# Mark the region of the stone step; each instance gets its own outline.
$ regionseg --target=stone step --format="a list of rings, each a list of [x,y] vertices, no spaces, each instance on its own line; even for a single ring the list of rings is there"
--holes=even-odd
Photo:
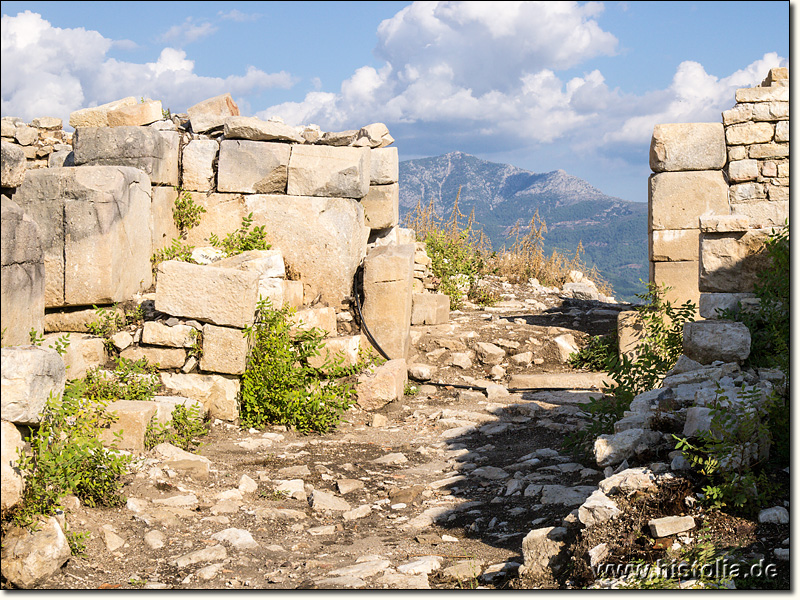
[[[539,388],[554,389],[576,390],[593,389],[600,390],[607,385],[611,385],[613,381],[607,373],[599,372],[597,373],[557,373],[523,374],[511,376],[509,383],[509,390],[520,389],[535,389]]]

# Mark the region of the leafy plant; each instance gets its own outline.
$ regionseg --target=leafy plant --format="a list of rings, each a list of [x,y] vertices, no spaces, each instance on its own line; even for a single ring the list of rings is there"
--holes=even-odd
[[[172,410],[170,422],[162,424],[154,417],[148,425],[145,434],[145,448],[150,449],[161,443],[168,443],[187,451],[196,452],[199,448],[198,438],[207,435],[209,431],[208,421],[204,418],[201,410],[195,403],[188,407],[179,404]]]
[[[86,548],[87,550],[86,541],[91,538],[91,533],[87,531],[85,532],[74,532],[68,529],[65,533],[71,552],[72,556],[81,556],[86,554]]]
[[[190,192],[181,188],[175,187],[178,194],[173,207],[173,216],[174,222],[179,233],[180,238],[185,240],[189,230],[199,225],[202,214],[207,212],[204,206],[195,203]]]
[[[44,336],[40,336],[37,331],[32,327],[29,333],[30,344],[34,346],[40,346],[44,340]]]
[[[185,244],[178,239],[173,239],[170,246],[156,251],[151,258],[152,270],[155,275],[159,263],[170,260],[175,260],[192,263],[197,263],[192,257],[194,246]]]
[[[267,250],[271,247],[266,240],[265,226],[257,226],[251,230],[253,219],[253,214],[252,212],[243,218],[240,228],[229,234],[221,241],[217,235],[212,233],[209,238],[209,243],[213,246],[222,250],[229,256],[239,254],[251,250]]]
[[[320,329],[304,330],[295,327],[288,318],[294,310],[288,307],[277,310],[272,309],[269,300],[260,300],[254,324],[244,330],[251,344],[247,365],[241,381],[240,420],[245,427],[263,427],[268,424],[282,424],[302,432],[327,432],[338,424],[341,413],[353,403],[353,391],[349,386],[323,377],[331,365],[329,360],[319,369],[311,368],[308,359],[319,354],[323,346],[324,335]]]
[[[63,357],[66,351],[70,344],[70,333],[65,334],[60,336],[54,341],[54,345],[50,345],[49,347],[55,350],[59,355]]]
[[[114,370],[109,372],[96,368],[88,370],[85,377],[74,382],[74,386],[87,399],[98,402],[111,402],[117,400],[133,400],[148,401],[152,400],[158,389],[157,367],[148,364],[146,359],[142,358],[135,361],[121,357],[116,357]]]
[[[118,332],[127,324],[125,316],[117,310],[117,303],[108,308],[93,306],[97,319],[87,325],[87,330],[94,335],[103,338],[105,346],[109,353],[113,353],[115,348],[111,340],[112,336]]]
[[[617,356],[619,352],[618,337],[613,334],[599,336],[592,336],[586,346],[582,348],[577,352],[570,354],[568,361],[569,365],[577,369],[586,369],[594,371],[603,371],[607,369],[611,358]]]

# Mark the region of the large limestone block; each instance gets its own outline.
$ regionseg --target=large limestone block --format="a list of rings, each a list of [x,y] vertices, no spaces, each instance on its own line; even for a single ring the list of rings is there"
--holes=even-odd
[[[276,195],[253,195],[246,198],[246,213],[253,212],[254,226],[265,226],[266,235],[273,248],[279,248],[283,254],[287,269],[291,269],[304,284],[304,297],[312,301],[319,295],[322,302],[336,307],[351,294],[356,269],[365,255],[369,230],[364,224],[363,209],[357,201],[347,198],[292,197]]]
[[[239,116],[239,109],[229,93],[226,93],[215,97],[204,100],[187,109],[187,113],[191,122],[192,130],[196,133],[201,133],[216,128],[222,127],[227,118],[233,116]]]
[[[228,421],[232,421],[238,418],[238,397],[240,385],[239,378],[227,376],[210,374],[180,374],[163,372],[161,376],[162,382],[170,393],[200,401],[210,417]]]
[[[208,240],[213,232],[222,240],[230,233],[241,227],[242,220],[248,213],[245,209],[245,197],[240,194],[222,193],[199,194],[195,193],[192,197],[193,201],[207,211],[201,215],[200,224],[189,230],[186,236],[186,243],[196,247],[208,245]]]
[[[699,313],[702,318],[707,319],[714,319],[718,318],[721,311],[728,310],[734,310],[741,302],[742,308],[754,305],[759,302],[754,293],[746,293],[702,293],[700,297],[699,308]]]
[[[370,148],[337,147],[309,145],[293,146],[289,166],[287,194],[295,196],[309,196],[338,197],[360,199],[368,194],[370,179]]]
[[[654,447],[661,438],[661,433],[639,428],[633,428],[614,434],[605,434],[598,437],[594,444],[594,453],[597,464],[601,467],[616,465],[636,455],[646,452]]]
[[[370,185],[385,185],[399,182],[399,159],[397,147],[388,147],[384,148],[372,149],[370,156]]]
[[[706,320],[685,323],[683,335],[684,354],[690,358],[704,365],[719,360],[725,362],[743,362],[749,355],[750,351],[751,337],[749,329],[743,323],[720,320]]]
[[[759,86],[751,88],[741,88],[736,91],[735,98],[737,103],[772,102],[789,102],[789,86],[761,87]]]
[[[673,262],[657,262],[651,263],[652,273],[651,281],[659,285],[671,287],[665,294],[665,298],[675,306],[681,305],[688,301],[692,301],[696,307],[699,303],[700,294],[699,279],[700,265],[698,261],[675,261]]]
[[[224,268],[233,268],[241,270],[254,272],[258,274],[260,278],[283,278],[286,274],[285,266],[282,253],[277,249],[271,249],[267,250],[250,250],[221,260],[214,263],[214,266]]]
[[[365,223],[370,229],[375,230],[385,229],[396,226],[399,221],[399,183],[385,185],[371,185],[366,196],[360,201],[364,209],[365,217]]]
[[[699,228],[699,216],[730,214],[728,195],[728,185],[721,171],[699,171],[697,172],[661,173],[652,175],[649,179],[649,210],[650,230],[678,230]]]
[[[210,325],[205,325],[203,329],[203,354],[200,361],[200,368],[205,371],[238,375],[244,373],[246,365],[249,348],[248,340],[240,329]]]
[[[683,123],[679,124],[663,124],[655,126],[650,148],[650,168],[657,173],[668,171],[704,171],[724,168],[727,157],[723,124],[719,123]]]
[[[361,335],[356,336],[348,336],[328,338],[325,341],[319,355],[315,356],[309,358],[309,365],[315,368],[322,368],[326,361],[330,361],[335,366],[349,367],[358,363],[361,346]]]
[[[390,360],[377,368],[374,373],[360,376],[357,386],[357,401],[363,410],[376,410],[393,401],[403,399],[405,388],[408,381],[407,364],[403,358]]]
[[[546,527],[532,530],[523,538],[522,547],[524,562],[525,574],[532,576],[547,576],[552,577],[554,571],[558,570],[565,563],[566,557],[561,555],[565,545],[566,529],[562,527]]]
[[[71,556],[69,543],[56,517],[49,517],[38,522],[35,527],[28,528],[15,526],[10,529],[3,539],[2,560],[2,576],[15,587],[23,589],[32,589],[44,583],[60,569]]]
[[[109,428],[103,430],[100,436],[101,441],[105,444],[116,443],[117,449],[138,452],[144,451],[144,437],[148,425],[157,412],[156,404],[151,401],[118,400],[107,405],[107,412],[116,415],[117,419]],[[119,438],[115,437],[119,433]]]
[[[449,322],[450,310],[450,298],[445,294],[440,294],[412,293],[412,308],[411,325],[437,325]]]
[[[542,373],[540,374],[519,374],[511,377],[509,383],[509,389],[537,389],[541,388],[550,389],[579,390],[600,390],[614,382],[606,373]]]
[[[132,96],[95,107],[86,108],[75,111],[70,114],[69,125],[76,129],[80,127],[109,127],[109,122],[108,117],[110,112],[121,108],[137,106],[138,102],[136,98]]]
[[[93,309],[75,310],[70,310],[55,312],[51,312],[45,315],[45,333],[62,332],[74,332],[85,333],[89,331],[88,325],[98,320],[97,312]],[[111,312],[116,312],[117,315],[121,316],[125,313],[119,306],[113,311],[108,307],[103,307]]]
[[[108,361],[108,355],[103,338],[87,334],[69,333],[69,343],[62,357],[66,370],[66,376],[68,380],[84,378],[89,369],[101,367]],[[43,347],[55,347],[56,340],[65,336],[60,333],[44,335]]]
[[[768,256],[764,250],[764,244],[771,230],[763,229],[743,232],[719,233],[706,233],[701,236],[701,253],[702,257],[699,284],[701,292],[752,292],[759,273],[769,266]]]
[[[163,119],[162,105],[160,100],[140,102],[134,105],[120,107],[109,111],[107,115],[109,127],[130,126],[142,126],[150,124]]]
[[[263,277],[259,279],[258,290],[259,300],[264,299],[269,300],[271,307],[276,310],[286,306],[290,306],[296,309],[300,309],[303,305],[303,284],[299,281],[292,281],[279,278],[267,278]]]
[[[44,328],[45,286],[45,266],[39,227],[30,216],[25,213],[17,203],[3,196],[0,220],[1,238],[1,248],[0,295],[2,306],[0,317],[2,324],[2,343],[9,346],[29,344],[29,333],[32,329],[41,334]]]
[[[20,502],[24,489],[24,481],[17,468],[19,452],[24,448],[22,436],[16,427],[9,421],[3,420],[0,424],[2,428],[0,435],[0,487],[3,491],[0,495],[0,506],[3,512],[15,506]]]
[[[157,310],[174,316],[191,318],[217,325],[243,328],[253,323],[258,291],[258,273],[235,269],[198,265],[176,261],[165,261],[158,266],[155,306]]]
[[[257,141],[270,141],[291,142],[303,144],[306,140],[296,129],[278,121],[265,121],[255,117],[232,116],[225,119],[224,124],[224,138],[229,139],[239,139]]]
[[[2,419],[18,424],[36,424],[40,422],[41,412],[50,396],[57,398],[63,393],[66,381],[66,372],[64,361],[54,349],[33,346],[2,347],[0,366],[1,373],[0,382],[2,392],[0,396]]]
[[[638,311],[620,311],[617,318],[617,327],[619,354],[620,357],[626,356],[629,360],[634,361],[638,356],[638,346],[644,336],[644,324],[638,312]]]
[[[678,230],[665,229],[651,231],[651,253],[650,260],[657,262],[678,261],[695,261],[699,260],[700,233],[699,229],[686,229]]]
[[[295,324],[298,330],[307,331],[314,329],[322,330],[327,335],[332,336],[336,334],[337,329],[336,312],[333,307],[324,307],[320,308],[311,308],[300,310],[289,317],[290,321]]]
[[[378,247],[372,249],[365,259],[364,268],[364,295],[363,318],[374,339],[387,355],[392,358],[406,358],[410,345],[410,329],[413,298],[413,272],[415,247],[411,244]]]
[[[171,246],[173,240],[179,238],[179,233],[173,215],[173,210],[178,194],[177,190],[172,187],[156,186],[151,188],[151,205],[150,218],[152,234],[152,248],[151,255],[157,251]]]
[[[23,150],[17,145],[4,141],[0,142],[0,186],[4,188],[15,188],[21,185],[24,181],[26,170],[26,158]]]
[[[181,324],[170,326],[154,321],[146,321],[143,328],[141,341],[145,344],[178,348],[191,348],[194,344],[199,333],[197,329],[189,325]]]
[[[144,346],[129,346],[120,353],[121,357],[127,360],[136,361],[143,359],[150,365],[156,365],[161,369],[177,369],[183,367],[186,362],[187,356],[186,351],[180,348],[154,347]]]
[[[286,192],[287,184],[287,174],[290,160],[291,146],[276,142],[266,142],[243,140],[226,140],[221,141],[218,171],[218,191],[225,192],[265,194]]]
[[[191,191],[211,191],[215,186],[215,173],[214,164],[219,152],[219,142],[210,139],[191,140],[183,149],[182,160],[182,188]]]
[[[765,122],[750,122],[733,125],[725,129],[726,138],[728,145],[746,145],[768,143],[772,141],[775,133],[775,125]]]
[[[76,166],[94,166],[109,165],[135,167],[145,172],[154,184],[177,186],[179,182],[179,155],[180,133],[173,131],[161,131],[148,127],[121,126],[112,128],[104,127],[87,127],[77,129],[73,136],[74,160]]]

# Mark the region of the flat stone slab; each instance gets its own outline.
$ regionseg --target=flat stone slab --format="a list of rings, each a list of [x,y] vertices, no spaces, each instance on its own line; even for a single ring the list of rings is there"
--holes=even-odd
[[[522,389],[549,389],[580,390],[593,389],[600,390],[614,381],[605,373],[564,373],[554,374],[544,373],[542,374],[523,374],[515,375],[510,378],[509,387],[510,391]]]

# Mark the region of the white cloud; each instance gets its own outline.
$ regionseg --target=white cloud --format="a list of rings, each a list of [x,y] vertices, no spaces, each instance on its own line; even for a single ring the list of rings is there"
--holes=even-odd
[[[229,20],[237,22],[241,22],[254,21],[259,19],[262,15],[257,13],[247,14],[235,9],[228,12],[219,11],[217,14],[221,19],[225,20]]]
[[[69,112],[129,96],[159,98],[165,108],[181,111],[204,99],[227,92],[236,97],[271,88],[290,88],[295,81],[287,72],[269,73],[249,66],[243,75],[232,75],[224,78],[200,76],[194,72],[194,63],[183,50],[168,47],[163,49],[157,61],[143,64],[120,61],[106,56],[114,42],[95,31],[55,28],[38,14],[27,11],[14,16],[2,16],[2,114],[29,120],[43,116],[57,116],[68,122]]]
[[[173,26],[164,33],[161,37],[162,42],[175,44],[180,47],[211,35],[216,32],[218,28],[209,22],[205,22],[195,23],[193,17],[187,17],[182,24]]]

